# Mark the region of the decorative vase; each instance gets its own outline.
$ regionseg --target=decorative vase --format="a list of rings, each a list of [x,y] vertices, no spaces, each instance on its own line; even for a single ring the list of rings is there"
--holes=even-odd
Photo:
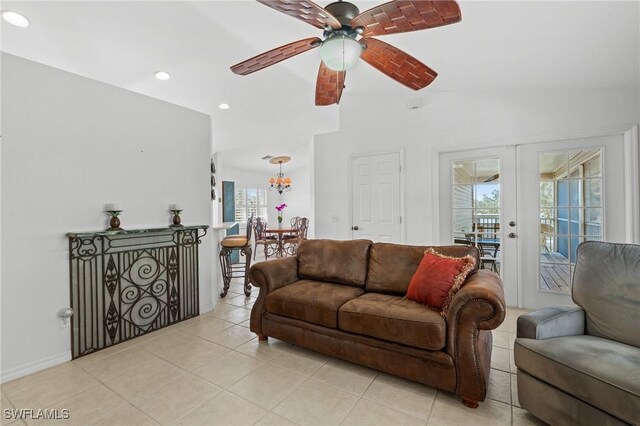
[[[278,229],[282,229],[282,227],[283,217],[281,213],[279,213],[277,218],[278,220]]]

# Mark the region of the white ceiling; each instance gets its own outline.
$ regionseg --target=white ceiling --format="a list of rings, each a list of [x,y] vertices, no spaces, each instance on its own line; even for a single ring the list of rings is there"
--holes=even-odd
[[[320,52],[312,51],[243,78],[230,72],[229,66],[270,49],[298,39],[321,35],[318,29],[252,1],[219,1],[167,2],[161,1],[55,2],[5,1],[2,8],[21,12],[31,20],[30,28],[20,29],[2,22],[2,47],[3,51],[210,114],[213,118],[214,146],[217,151],[235,151],[238,164],[252,169],[270,170],[259,158],[268,154],[308,155],[308,144],[314,134],[339,130],[338,107],[314,107],[314,88]],[[440,75],[425,91],[638,87],[640,62],[639,3],[635,1],[503,1],[489,2],[460,2],[463,16],[462,23],[419,32],[386,36],[384,40],[408,52],[437,71]],[[411,97],[412,92],[362,62],[348,72],[343,100],[357,97],[358,93],[380,93],[383,100],[393,96]],[[157,81],[152,74],[157,70],[168,71],[173,77],[168,81]],[[381,2],[355,1],[361,11]],[[223,102],[231,104],[231,110],[221,111],[216,106]],[[329,1],[318,1],[323,7]]]

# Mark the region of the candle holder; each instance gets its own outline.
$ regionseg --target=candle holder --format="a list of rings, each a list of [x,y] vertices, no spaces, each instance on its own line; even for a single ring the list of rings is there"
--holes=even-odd
[[[180,215],[182,211],[183,210],[176,209],[172,209],[170,210],[173,214],[172,224],[171,227],[182,227]]]
[[[120,226],[120,220],[118,216],[123,211],[121,210],[107,210],[107,212],[111,217],[109,224],[110,224],[110,228],[106,230],[109,231],[119,231],[123,230]]]

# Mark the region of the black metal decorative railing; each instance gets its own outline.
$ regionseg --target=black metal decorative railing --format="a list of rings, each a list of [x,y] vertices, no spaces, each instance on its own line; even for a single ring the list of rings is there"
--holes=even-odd
[[[198,247],[208,227],[203,225],[170,228],[69,234],[71,307],[74,311],[71,322],[72,332],[72,358],[77,358],[187,319],[199,315]]]

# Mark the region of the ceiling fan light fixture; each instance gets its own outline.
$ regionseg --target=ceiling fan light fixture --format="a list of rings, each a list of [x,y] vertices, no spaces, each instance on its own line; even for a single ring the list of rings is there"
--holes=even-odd
[[[361,55],[364,47],[356,40],[348,35],[336,34],[322,42],[320,49],[320,53],[322,60],[327,67],[335,71],[342,71],[350,69],[354,67]]]

